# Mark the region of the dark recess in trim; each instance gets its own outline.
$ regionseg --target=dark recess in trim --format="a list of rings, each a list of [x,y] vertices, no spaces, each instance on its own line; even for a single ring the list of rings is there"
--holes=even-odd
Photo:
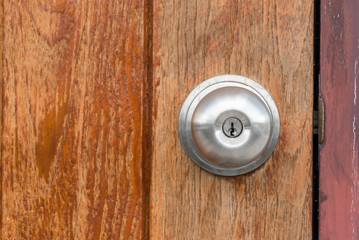
[[[320,16],[321,0],[314,0],[314,14],[313,53],[313,90],[313,113],[318,112],[318,103],[320,91],[319,87],[320,83]],[[319,237],[319,152],[318,131],[313,131],[313,191],[312,220],[312,232],[313,240],[317,240]]]

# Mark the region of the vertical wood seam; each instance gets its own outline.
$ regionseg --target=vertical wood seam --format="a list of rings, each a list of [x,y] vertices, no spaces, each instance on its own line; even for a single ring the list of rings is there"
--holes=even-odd
[[[153,99],[153,52],[152,47],[153,35],[153,0],[145,0],[144,8],[144,56],[144,73],[143,94],[142,92],[143,100],[143,120],[142,127],[143,135],[142,144],[143,152],[142,156],[143,178],[142,176],[144,193],[143,204],[144,209],[143,214],[144,224],[143,239],[149,239],[150,233],[149,225],[150,217],[150,196],[151,176],[152,154],[152,142],[153,138],[152,131]]]

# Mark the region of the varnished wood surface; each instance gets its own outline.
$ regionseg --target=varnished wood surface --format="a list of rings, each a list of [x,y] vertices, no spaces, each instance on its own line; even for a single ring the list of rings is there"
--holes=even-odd
[[[312,203],[312,107],[313,87],[312,76],[313,2],[309,0],[299,1],[269,0],[232,1],[212,0],[184,0],[166,1],[154,0],[153,9],[153,94],[154,98],[153,113],[153,152],[151,180],[149,229],[150,239],[311,239],[312,233],[311,207]],[[239,74],[250,78],[264,85],[274,98],[278,106],[281,118],[281,131],[278,144],[272,156],[265,164],[255,171],[240,177],[219,177],[202,170],[191,161],[181,146],[179,138],[177,121],[182,102],[194,86],[207,78],[219,74]]]
[[[139,0],[123,1],[69,1],[65,0],[51,1],[20,1],[4,0],[2,6],[3,29],[2,46],[3,65],[1,69],[3,98],[2,111],[1,139],[2,191],[1,238],[6,239],[141,239],[144,235],[143,149],[145,120],[144,95],[145,70],[144,65],[144,2]]]
[[[325,106],[325,138],[320,150],[320,204],[319,235],[321,240],[354,239],[359,239],[359,113],[359,94],[358,90],[359,72],[359,2],[355,0],[337,0],[333,1],[323,0],[321,6],[321,91]]]

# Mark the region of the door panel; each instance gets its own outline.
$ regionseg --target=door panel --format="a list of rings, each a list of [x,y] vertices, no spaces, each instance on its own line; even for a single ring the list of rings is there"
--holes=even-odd
[[[164,1],[154,0],[153,31],[153,135],[153,151],[151,179],[149,233],[151,239],[311,239],[312,173],[312,109],[313,87],[312,67],[313,49],[313,2],[308,0],[303,1],[265,0],[240,1],[200,0]],[[281,131],[278,144],[271,158],[257,170],[240,177],[221,177],[210,174],[196,166],[185,153],[179,140],[177,123],[181,105],[191,89],[205,79],[220,74],[237,74],[246,76],[264,85],[274,98],[278,106],[281,118]]]
[[[144,191],[142,179],[143,153],[144,99],[144,3],[139,1],[16,1],[4,0],[3,5],[4,33],[3,37],[2,100],[2,239],[120,239],[138,239],[144,237]]]
[[[153,239],[311,239],[312,167],[313,27],[313,3],[309,0],[293,2],[278,0],[222,1],[218,0],[132,1],[17,1],[3,0],[1,49],[2,88],[1,149],[1,188],[2,200],[1,235],[3,239],[143,239],[148,237]],[[191,161],[180,144],[177,121],[182,102],[193,87],[205,79],[220,74],[236,74],[248,77],[260,83],[270,92],[277,104],[281,118],[281,132],[277,147],[268,161],[257,170],[240,177],[219,177],[202,170]]]

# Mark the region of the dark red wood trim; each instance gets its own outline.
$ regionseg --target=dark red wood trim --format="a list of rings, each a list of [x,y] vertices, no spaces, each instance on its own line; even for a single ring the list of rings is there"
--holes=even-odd
[[[321,9],[321,92],[325,107],[325,132],[324,141],[320,147],[320,200],[319,239],[348,240],[359,239],[359,165],[358,161],[359,141],[359,0],[321,0]]]

